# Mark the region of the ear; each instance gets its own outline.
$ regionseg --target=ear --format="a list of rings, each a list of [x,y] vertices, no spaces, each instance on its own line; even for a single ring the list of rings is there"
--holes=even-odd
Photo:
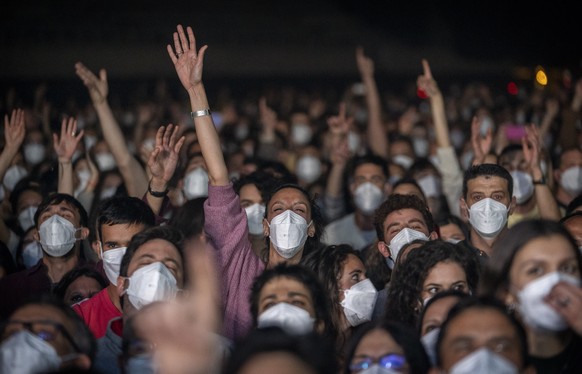
[[[263,223],[263,233],[264,237],[268,237],[270,234],[270,228],[266,218],[263,218],[262,225]]]
[[[378,241],[377,246],[378,251],[386,258],[390,257],[391,253],[387,244],[383,241]]]
[[[553,171],[554,180],[557,182],[558,181],[560,181],[561,175],[561,171],[558,169],[557,169]]]
[[[503,301],[506,306],[509,306],[518,302],[517,298],[508,290],[502,290],[504,291],[499,291],[499,294],[498,298]]]
[[[393,189],[392,185],[388,182],[387,181],[384,185],[384,192],[386,196],[390,195],[391,194]]]
[[[309,237],[313,237],[315,235],[316,231],[315,225],[312,223],[308,228],[307,233]]]
[[[96,254],[99,259],[102,259],[100,248],[100,246],[101,242],[97,240],[91,242],[91,247],[92,249]]]
[[[81,227],[80,232],[81,232],[80,239],[82,239],[82,240],[87,238],[89,234],[89,229],[85,227]]]
[[[322,320],[318,320],[315,325],[314,327],[314,331],[320,334],[323,334],[324,332],[325,326],[325,322]]]
[[[37,229],[35,227],[33,230],[33,239],[36,241],[40,241],[40,237]]]
[[[513,196],[510,201],[508,212],[508,215],[512,215],[515,209],[517,203],[516,202],[516,198],[517,197]]]
[[[469,208],[464,198],[460,198],[459,202],[460,206],[460,210],[461,216],[463,219],[463,220],[468,221],[469,219]]]
[[[127,278],[120,276],[118,276],[117,281],[117,289],[119,297],[121,298],[126,288],[126,282],[128,281]]]

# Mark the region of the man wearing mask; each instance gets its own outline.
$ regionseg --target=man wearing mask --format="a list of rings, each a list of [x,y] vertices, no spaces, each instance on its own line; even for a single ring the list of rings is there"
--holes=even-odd
[[[340,244],[350,244],[354,249],[362,251],[374,242],[377,236],[374,224],[374,213],[391,191],[391,186],[388,182],[388,170],[385,160],[372,154],[356,156],[350,160],[349,191],[354,208],[353,212],[328,224],[324,229],[323,240],[327,245]]]
[[[561,215],[563,216],[569,203],[579,194],[582,192],[582,151],[577,145],[577,147],[565,149],[559,157],[559,164],[554,172],[554,176],[557,183],[555,190],[555,195],[561,210]]]
[[[0,292],[4,299],[0,306],[0,317],[6,318],[21,301],[28,297],[51,292],[54,285],[60,281],[64,274],[84,262],[80,257],[82,241],[88,236],[89,230],[87,226],[87,213],[81,204],[73,197],[67,194],[56,193],[46,198],[39,206],[34,216],[36,231],[34,236],[41,246],[43,253],[42,260],[32,267],[3,278],[0,282]]]
[[[501,233],[507,229],[508,217],[514,212],[516,199],[513,195],[513,179],[510,173],[498,164],[486,164],[474,165],[465,171],[463,182],[463,196],[460,200],[461,217],[470,223],[470,237],[458,244],[478,251],[481,256],[491,256],[493,245]]]

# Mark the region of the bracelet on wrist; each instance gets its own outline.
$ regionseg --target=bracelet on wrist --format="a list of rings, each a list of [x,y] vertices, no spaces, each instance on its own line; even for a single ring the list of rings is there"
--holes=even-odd
[[[154,197],[161,198],[165,197],[168,194],[169,190],[167,187],[165,191],[153,191],[151,188],[151,179],[150,182],[148,184],[148,193]]]
[[[191,118],[194,119],[198,117],[207,116],[211,115],[211,113],[210,109],[206,109],[194,111],[191,112]]]

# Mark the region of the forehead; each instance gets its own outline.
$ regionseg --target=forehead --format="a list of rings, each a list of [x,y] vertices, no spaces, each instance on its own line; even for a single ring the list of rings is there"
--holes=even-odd
[[[295,188],[291,187],[287,187],[280,190],[275,193],[272,197],[269,203],[270,206],[276,203],[302,202],[309,206],[310,204],[308,199],[303,192]]]
[[[18,309],[13,313],[9,319],[10,321],[16,320],[25,321],[48,320],[63,324],[66,322],[66,318],[62,311],[50,305],[34,304],[29,304]]]
[[[141,224],[103,224],[101,227],[101,241],[129,241],[136,234],[144,229],[145,229],[145,225],[140,223]]]
[[[59,212],[67,211],[71,211],[77,219],[78,217],[79,219],[79,213],[76,207],[72,204],[66,201],[62,201],[58,203],[46,206],[45,209],[39,214],[42,214],[46,212],[50,212],[51,214],[55,214]]]
[[[451,308],[453,306],[460,300],[458,296],[448,296],[436,300],[431,303],[428,308],[424,311],[423,322],[424,322],[430,319],[440,319],[441,321],[445,319],[448,312]]]
[[[514,325],[510,322],[509,317],[497,310],[492,308],[468,308],[453,318],[449,323],[446,334],[446,339],[453,339],[462,336],[469,336],[486,339],[496,337],[516,337],[517,333]]]
[[[524,155],[522,150],[515,150],[508,152],[505,154],[500,156],[499,158],[499,162],[500,164],[510,162],[516,160],[520,161],[524,159]]]
[[[256,185],[252,183],[248,183],[241,187],[239,194],[241,200],[248,199],[261,199],[261,195],[259,190]]]
[[[179,252],[177,248],[170,242],[166,240],[162,239],[152,239],[141,245],[137,249],[132,257],[130,264],[134,264],[138,262],[141,258],[146,257],[152,258],[156,260],[161,262],[165,259],[170,259],[178,263],[178,264],[182,264],[182,260]]]
[[[580,151],[576,149],[572,149],[562,153],[561,159],[561,163],[566,164],[570,164],[582,161],[582,151]]]
[[[508,191],[508,181],[502,177],[496,176],[486,176],[479,176],[473,179],[467,181],[467,189],[468,193],[479,192],[486,192],[492,190],[497,190]]]
[[[358,257],[353,255],[354,254],[349,254],[343,264],[343,270],[344,272],[348,272],[352,271],[356,269],[364,269],[364,265],[362,261]]]
[[[419,220],[426,225],[423,215],[418,210],[410,208],[406,208],[404,209],[397,210],[388,214],[384,222],[384,227],[385,229],[389,226],[396,223],[408,223],[411,221],[415,220],[415,221]]]
[[[310,291],[305,284],[293,278],[284,276],[279,276],[272,279],[265,283],[260,293],[260,297],[264,297],[270,294],[282,292],[286,293],[291,292],[299,292],[303,294],[310,295]]]
[[[575,249],[567,239],[560,235],[554,235],[547,237],[539,237],[531,240],[527,243],[516,253],[512,266],[512,268],[517,268],[526,261],[539,261],[551,263],[555,263],[575,258]]]
[[[364,163],[360,165],[358,165],[354,171],[354,176],[365,175],[373,174],[374,175],[384,175],[383,171],[380,165],[368,162],[369,163]]]
[[[393,194],[409,195],[413,195],[419,197],[422,201],[426,200],[422,192],[416,185],[409,183],[401,183],[393,189]]]
[[[383,329],[375,328],[364,335],[360,341],[354,353],[354,355],[375,357],[388,353],[404,354],[403,348],[396,342],[389,332]]]

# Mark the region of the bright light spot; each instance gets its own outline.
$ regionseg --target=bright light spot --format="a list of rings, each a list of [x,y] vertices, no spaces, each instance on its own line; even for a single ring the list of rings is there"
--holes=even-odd
[[[515,96],[518,94],[519,90],[515,82],[509,82],[507,85],[507,90],[508,94]]]
[[[537,69],[535,78],[537,83],[543,86],[546,86],[548,83],[548,78],[543,68],[542,67],[538,67]]]

